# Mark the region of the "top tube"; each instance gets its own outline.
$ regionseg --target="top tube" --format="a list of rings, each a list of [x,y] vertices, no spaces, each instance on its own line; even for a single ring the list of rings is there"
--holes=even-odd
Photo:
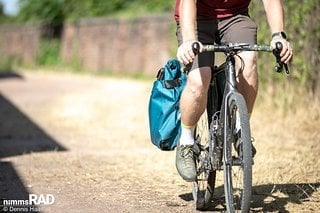
[[[203,52],[210,51],[219,52],[223,52],[227,53],[239,51],[261,51],[272,52],[272,48],[268,45],[256,45],[258,44],[253,45],[244,43],[229,43],[231,44],[215,45],[203,45],[202,50]]]

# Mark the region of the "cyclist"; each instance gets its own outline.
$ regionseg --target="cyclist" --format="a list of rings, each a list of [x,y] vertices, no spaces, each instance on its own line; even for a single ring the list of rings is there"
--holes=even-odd
[[[195,159],[196,149],[193,147],[195,126],[200,117],[205,110],[207,98],[207,93],[211,77],[211,68],[214,63],[214,53],[210,52],[203,52],[196,56],[194,54],[191,47],[193,42],[197,41],[204,44],[223,43],[243,43],[256,44],[257,36],[257,26],[250,18],[248,12],[248,7],[251,0],[176,0],[175,17],[177,24],[177,37],[179,46],[177,52],[177,57],[180,62],[191,67],[188,76],[188,81],[180,99],[182,130],[181,137],[176,152],[176,166],[179,173],[182,178],[187,181],[192,181],[196,180],[196,174]],[[236,66],[238,74],[238,89],[245,99],[247,104],[249,116],[252,112],[258,89],[258,76],[256,68],[256,63],[257,57],[256,52],[241,52],[236,59]],[[282,0],[262,0],[271,32],[271,40],[270,45],[275,48],[275,42],[282,42],[283,48],[280,54],[282,62],[288,63],[292,56],[292,50],[284,32],[284,17]],[[241,65],[241,59],[244,63],[241,73],[239,72]]]

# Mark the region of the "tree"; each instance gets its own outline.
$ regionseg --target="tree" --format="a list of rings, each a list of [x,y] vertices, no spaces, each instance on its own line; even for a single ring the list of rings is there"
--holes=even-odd
[[[43,24],[44,30],[43,28],[44,37],[59,37],[61,32],[64,20],[63,6],[64,1],[62,0],[19,0],[20,7],[20,11],[17,18],[20,22],[29,23],[39,23]]]
[[[18,19],[22,22],[32,22],[51,23],[61,24],[64,20],[63,7],[64,0],[40,0],[42,1],[36,0],[21,0],[19,1],[20,7],[20,11],[18,15]]]
[[[78,18],[88,17],[107,16],[113,14],[118,11],[124,9],[127,4],[127,0],[110,0],[106,1],[96,0],[64,0],[64,9],[63,9],[66,19],[70,19],[75,20],[80,19]]]
[[[3,17],[4,15],[4,7],[2,2],[0,2],[0,17]]]

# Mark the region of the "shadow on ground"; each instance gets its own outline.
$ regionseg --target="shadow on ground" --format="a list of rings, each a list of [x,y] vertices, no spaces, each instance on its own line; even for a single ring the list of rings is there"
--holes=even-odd
[[[0,79],[9,78],[14,78],[23,79],[23,76],[20,74],[12,70],[6,70],[0,69]]]
[[[0,117],[1,121],[0,126],[0,159],[6,157],[24,154],[33,152],[50,151],[66,151],[66,148],[61,145],[50,136],[40,127],[36,124],[26,115],[20,111],[6,98],[0,93]]]
[[[25,205],[22,203],[29,199],[29,193],[20,178],[18,174],[10,162],[0,162],[0,172],[1,170],[0,177],[0,212],[10,212],[14,211],[23,212],[40,212],[32,210],[38,207],[32,204]]]
[[[64,151],[68,150],[53,138],[27,116],[11,103],[10,100],[3,96],[0,90],[0,203],[0,212],[2,211],[4,199],[15,200],[28,200],[29,194],[30,193],[12,164],[5,160],[2,161],[3,158],[36,152],[51,151]],[[0,72],[0,80],[5,80],[8,78],[14,78],[22,80],[25,78],[19,74],[11,71],[9,72]],[[30,209],[26,212],[34,212],[29,208],[35,207],[32,204],[25,207]]]
[[[305,201],[309,201],[312,194],[318,190],[320,186],[319,182],[314,183],[309,183],[287,184],[270,184],[255,186],[253,186],[252,191],[252,197],[251,208],[252,212],[290,212],[284,207],[289,203],[301,204]],[[218,186],[220,187],[215,188],[214,198],[212,203],[207,211],[226,211],[224,193],[223,186]],[[179,195],[180,198],[186,201],[193,201],[192,193],[188,193]]]

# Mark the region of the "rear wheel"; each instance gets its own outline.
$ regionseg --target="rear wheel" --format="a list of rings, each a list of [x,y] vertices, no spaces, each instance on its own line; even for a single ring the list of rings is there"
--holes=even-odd
[[[229,96],[228,107],[226,111],[227,115],[226,123],[224,132],[226,141],[227,141],[224,146],[224,183],[226,199],[227,209],[228,212],[249,212],[250,207],[252,184],[252,150],[251,137],[248,113],[244,98],[238,93],[233,93]]]
[[[195,134],[195,139],[199,148],[200,148],[200,153],[197,159],[196,165],[197,169],[197,180],[194,182],[192,182],[192,192],[194,200],[196,204],[196,208],[199,210],[204,210],[208,208],[211,202],[213,195],[215,183],[216,176],[216,172],[211,170],[209,159],[209,148],[210,144],[209,129],[209,121],[208,116],[209,116],[206,110],[201,117],[197,124]]]

